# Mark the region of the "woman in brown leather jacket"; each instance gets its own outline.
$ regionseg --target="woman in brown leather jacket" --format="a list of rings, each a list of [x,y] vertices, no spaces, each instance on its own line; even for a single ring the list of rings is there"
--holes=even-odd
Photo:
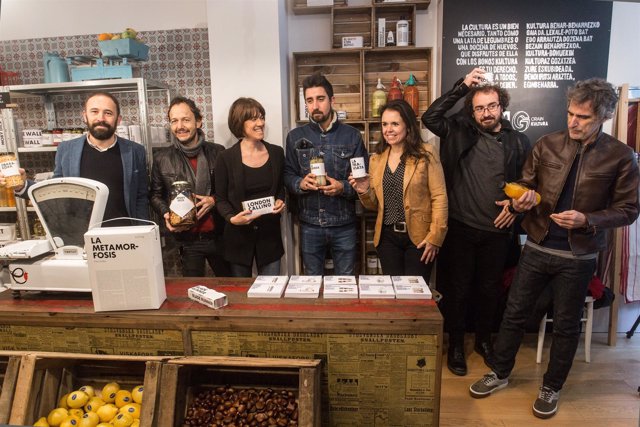
[[[442,166],[437,154],[431,145],[423,142],[413,110],[403,99],[390,102],[381,108],[381,121],[383,140],[375,154],[371,158],[369,176],[357,179],[350,176],[349,181],[358,194],[365,208],[378,211],[375,228],[374,241],[385,275],[422,275],[428,282],[433,263],[447,231],[447,199]]]

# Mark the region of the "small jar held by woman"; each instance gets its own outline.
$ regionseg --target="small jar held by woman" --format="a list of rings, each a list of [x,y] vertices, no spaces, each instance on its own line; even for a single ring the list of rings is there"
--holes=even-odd
[[[284,208],[285,195],[283,178],[284,152],[282,148],[264,141],[265,121],[265,110],[259,102],[251,98],[239,98],[230,106],[228,122],[231,132],[239,139],[237,143],[220,154],[215,170],[217,210],[228,223],[224,231],[225,258],[231,265],[232,275],[236,277],[251,277],[253,264],[256,263],[258,274],[269,275],[278,275],[280,271],[280,259],[284,253],[280,229],[280,214]],[[272,213],[256,216],[252,211],[243,209],[242,202],[266,197],[274,197],[275,201]]]
[[[405,100],[394,100],[381,107],[381,123],[383,140],[370,160],[369,176],[356,179],[350,176],[349,180],[366,209],[377,210],[374,242],[382,267],[383,273],[389,275],[421,275],[428,283],[433,263],[447,231],[447,198],[443,172],[439,157],[431,145],[422,141],[414,111]]]

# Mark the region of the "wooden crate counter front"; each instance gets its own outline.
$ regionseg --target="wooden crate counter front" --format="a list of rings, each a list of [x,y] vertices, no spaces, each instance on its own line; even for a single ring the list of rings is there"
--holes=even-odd
[[[19,370],[21,358],[24,353],[14,352],[0,352],[0,423],[8,423],[15,391]]]
[[[242,356],[323,360],[322,373],[323,425],[356,426],[375,425],[438,425],[439,411],[442,335],[442,319],[434,301],[414,300],[248,299],[245,294],[253,279],[218,279],[168,278],[167,283],[168,299],[159,310],[95,313],[89,296],[27,295],[15,301],[7,292],[0,294],[0,350],[62,351],[116,354]],[[187,299],[187,288],[201,284],[224,293],[229,297],[229,305],[217,311]]]

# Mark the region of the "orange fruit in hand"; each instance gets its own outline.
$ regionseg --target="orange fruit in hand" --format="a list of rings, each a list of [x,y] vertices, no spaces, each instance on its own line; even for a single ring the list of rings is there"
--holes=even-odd
[[[102,33],[98,35],[98,40],[100,41],[111,40],[112,36],[112,34],[110,33]]]

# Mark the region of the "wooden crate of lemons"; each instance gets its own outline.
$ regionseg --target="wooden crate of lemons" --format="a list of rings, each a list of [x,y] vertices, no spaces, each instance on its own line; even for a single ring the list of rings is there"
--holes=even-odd
[[[36,353],[23,356],[20,368],[9,424],[60,427],[151,427],[154,423],[156,398],[160,376],[162,358],[125,356],[101,356],[78,354],[50,353]]]
[[[11,407],[13,400],[21,358],[24,353],[16,352],[0,352],[0,423],[5,424],[8,422]]]

